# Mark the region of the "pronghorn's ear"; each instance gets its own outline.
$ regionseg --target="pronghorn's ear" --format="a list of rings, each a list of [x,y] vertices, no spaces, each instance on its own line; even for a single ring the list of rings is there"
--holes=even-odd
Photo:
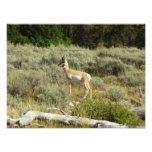
[[[65,59],[64,55],[61,59],[61,62],[57,65],[60,66],[65,62]]]
[[[62,57],[62,62],[66,61],[65,60],[65,56]]]

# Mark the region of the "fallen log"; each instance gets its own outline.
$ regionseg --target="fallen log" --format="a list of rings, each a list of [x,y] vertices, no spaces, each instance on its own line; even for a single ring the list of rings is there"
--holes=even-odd
[[[83,126],[85,124],[89,126],[87,127],[94,128],[128,128],[128,126],[120,124],[114,122],[110,122],[105,120],[98,120],[86,118],[79,117],[75,116],[65,115],[58,114],[48,113],[37,111],[29,111],[25,113],[24,113],[22,117],[17,119],[13,119],[8,117],[7,120],[7,124],[14,126],[22,127],[31,124],[33,120],[38,119],[40,119],[52,121],[56,121],[61,122],[67,125],[71,124],[74,125]]]

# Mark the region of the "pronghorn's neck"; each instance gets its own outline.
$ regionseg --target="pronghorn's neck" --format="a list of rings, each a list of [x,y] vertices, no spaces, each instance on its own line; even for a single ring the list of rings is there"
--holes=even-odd
[[[65,73],[68,69],[69,71],[69,66],[67,60],[65,60],[64,67],[64,68]]]

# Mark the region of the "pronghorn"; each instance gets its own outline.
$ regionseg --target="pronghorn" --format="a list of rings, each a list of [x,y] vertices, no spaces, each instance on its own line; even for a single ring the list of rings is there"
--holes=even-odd
[[[58,65],[63,67],[65,75],[69,83],[69,94],[71,97],[71,83],[74,82],[78,83],[79,82],[84,84],[86,90],[85,93],[84,98],[86,98],[88,94],[89,90],[90,92],[90,98],[92,98],[92,90],[89,83],[91,79],[91,75],[85,72],[78,71],[71,69],[69,69],[69,66],[67,61],[64,56],[63,56],[60,63]]]

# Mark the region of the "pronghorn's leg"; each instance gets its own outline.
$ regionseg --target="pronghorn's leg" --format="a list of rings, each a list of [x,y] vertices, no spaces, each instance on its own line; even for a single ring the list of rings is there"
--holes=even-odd
[[[89,83],[85,83],[86,92],[84,98],[86,98],[86,95],[87,97],[89,90],[90,92],[90,98],[92,98],[92,90]]]
[[[90,88],[90,98],[92,98],[92,88]]]
[[[92,98],[92,87],[91,89],[89,82],[88,85],[90,93],[90,98]]]
[[[89,83],[84,83],[85,89],[86,89],[84,97],[85,99],[87,97],[89,89],[88,84]]]
[[[71,96],[71,82],[69,85],[69,96]]]

